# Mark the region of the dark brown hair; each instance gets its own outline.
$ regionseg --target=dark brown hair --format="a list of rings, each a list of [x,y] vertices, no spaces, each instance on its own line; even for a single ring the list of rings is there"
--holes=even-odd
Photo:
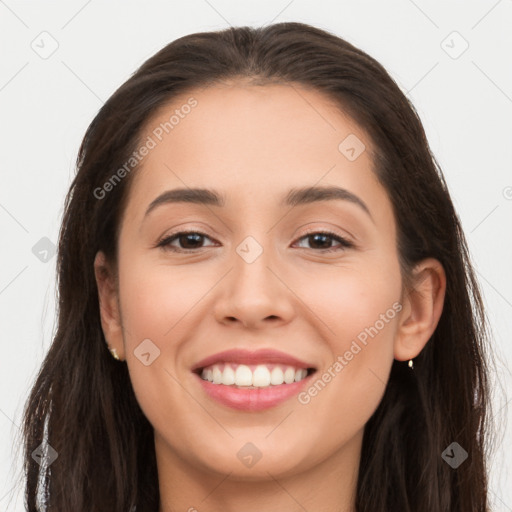
[[[67,195],[58,248],[58,324],[56,334],[39,372],[24,411],[24,468],[26,475],[25,501],[28,512],[35,512],[38,489],[49,512],[127,512],[136,507],[137,512],[156,512],[160,503],[152,428],[136,401],[126,365],[113,360],[107,349],[100,321],[98,295],[92,262],[100,249],[115,264],[120,222],[135,169],[100,200],[94,194],[127,160],[140,143],[143,129],[153,114],[179,94],[227,80],[248,80],[254,84],[282,83],[312,88],[325,94],[364,129],[374,145],[374,171],[392,201],[397,228],[398,251],[404,279],[410,275],[415,263],[428,256],[440,260],[448,278],[444,309],[435,332],[416,360],[413,372],[395,359],[383,399],[365,427],[356,499],[357,512],[483,512],[488,510],[486,458],[489,414],[489,373],[485,342],[488,337],[483,305],[462,229],[440,169],[431,152],[417,112],[384,68],[367,54],[333,34],[305,24],[289,22],[259,28],[243,27],[189,35],[175,40],[145,62],[105,103],[86,131],[77,160],[77,173]],[[455,441],[468,453],[468,459],[455,470],[443,460],[442,452]],[[59,456],[48,468],[35,462],[31,453],[46,439]]]

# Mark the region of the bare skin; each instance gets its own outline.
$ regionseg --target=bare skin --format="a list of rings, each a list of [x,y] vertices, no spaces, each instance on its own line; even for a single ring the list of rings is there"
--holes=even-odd
[[[122,223],[119,242],[118,283],[102,252],[97,253],[95,266],[101,305],[101,320],[106,339],[128,366],[132,384],[141,407],[154,429],[162,512],[196,510],[200,512],[231,511],[353,511],[364,427],[382,398],[393,360],[406,361],[418,355],[436,328],[443,306],[447,278],[441,265],[434,259],[425,260],[415,268],[416,283],[413,289],[405,289],[400,273],[396,243],[396,227],[390,200],[372,172],[371,143],[366,133],[319,92],[288,85],[252,86],[239,82],[189,92],[159,111],[148,124],[142,140],[192,95],[199,103],[148,153],[135,177]],[[203,358],[230,348],[273,348],[312,363],[318,378],[330,370],[331,379],[319,392],[295,397],[262,412],[237,411],[207,397],[190,367]],[[226,197],[225,206],[178,203],[160,205],[145,217],[149,204],[166,189],[213,188]],[[279,204],[290,189],[313,186],[338,186],[357,196],[369,210],[350,200],[322,200],[290,207]],[[156,246],[163,237],[182,231],[205,233],[203,239],[189,241],[188,254],[177,238],[169,245],[184,252]],[[367,147],[353,162],[337,146],[352,133]],[[160,354],[148,367],[133,353],[145,338],[159,348]],[[242,258],[237,248],[249,235],[263,251],[251,264]],[[262,457],[250,468],[236,455],[250,441]],[[335,238],[312,239],[311,234],[332,231],[354,244],[345,248]],[[356,350],[353,344],[372,325],[377,332]],[[345,360],[340,371],[332,370],[339,355]]]

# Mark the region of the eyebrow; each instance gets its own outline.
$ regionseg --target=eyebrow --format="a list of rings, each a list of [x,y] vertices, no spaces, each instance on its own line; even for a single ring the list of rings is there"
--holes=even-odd
[[[295,188],[291,189],[282,199],[280,206],[295,206],[309,204],[314,202],[338,200],[348,201],[358,206],[367,213],[372,220],[372,216],[366,204],[357,196],[346,189],[335,186],[310,186],[312,187]],[[199,188],[179,188],[166,191],[154,199],[148,207],[145,213],[144,218],[148,216],[153,210],[162,205],[176,203],[188,203],[221,207],[225,206],[225,196],[213,189]]]

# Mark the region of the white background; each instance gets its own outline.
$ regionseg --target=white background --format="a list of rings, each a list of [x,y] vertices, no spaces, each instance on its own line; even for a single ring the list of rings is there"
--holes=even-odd
[[[18,512],[24,510],[22,488],[16,481],[21,470],[17,444],[23,404],[53,336],[55,315],[55,256],[44,264],[31,250],[43,236],[56,244],[64,197],[73,176],[76,153],[87,126],[106,99],[146,59],[173,39],[189,33],[224,28],[230,25],[258,25],[282,21],[302,21],[330,30],[369,53],[383,64],[418,109],[432,147],[442,167],[463,224],[485,298],[498,364],[493,420],[501,426],[501,446],[492,460],[491,499],[495,511],[512,511],[512,430],[505,422],[511,411],[512,313],[512,93],[512,0],[450,1],[403,0],[377,1],[278,0],[254,2],[227,0],[193,0],[188,2],[128,1],[0,1],[0,144],[0,226],[1,232],[0,299],[1,328],[0,391],[0,511]],[[45,60],[31,47],[50,49],[52,44],[59,47]]]

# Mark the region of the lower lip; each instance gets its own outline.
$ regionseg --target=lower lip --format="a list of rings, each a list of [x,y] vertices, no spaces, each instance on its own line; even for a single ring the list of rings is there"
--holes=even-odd
[[[258,389],[242,389],[232,386],[228,386],[220,384],[214,384],[210,381],[204,380],[197,374],[194,374],[199,380],[204,390],[211,398],[224,405],[240,411],[260,411],[274,407],[284,402],[290,398],[298,394],[305,385],[309,383],[310,379],[315,372],[300,381],[289,384],[285,384]]]

